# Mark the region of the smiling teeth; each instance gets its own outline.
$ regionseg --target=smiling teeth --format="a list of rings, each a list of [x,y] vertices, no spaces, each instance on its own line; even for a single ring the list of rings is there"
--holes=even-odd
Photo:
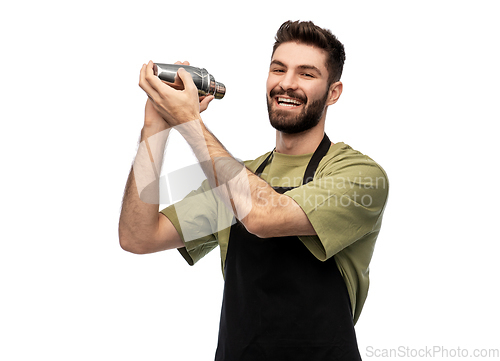
[[[278,103],[283,106],[297,106],[302,104],[302,103],[296,100],[287,98],[283,98],[279,97],[278,99]]]

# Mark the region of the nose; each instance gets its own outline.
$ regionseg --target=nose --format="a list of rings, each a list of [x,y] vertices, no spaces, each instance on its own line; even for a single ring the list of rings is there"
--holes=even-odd
[[[280,83],[279,84],[282,89],[286,91],[289,90],[296,90],[298,87],[297,80],[295,76],[292,72],[287,72],[282,78]]]

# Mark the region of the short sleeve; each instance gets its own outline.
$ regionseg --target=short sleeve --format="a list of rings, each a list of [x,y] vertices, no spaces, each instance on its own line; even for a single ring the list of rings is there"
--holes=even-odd
[[[219,231],[227,227],[231,224],[232,218],[228,212],[221,208],[220,203],[206,180],[200,188],[190,193],[182,200],[166,208],[161,211],[172,223],[180,235],[185,247],[178,249],[181,254],[190,265],[193,265],[215,248],[218,244],[217,235]]]
[[[316,258],[323,261],[338,253],[355,242],[378,230],[380,224],[378,220],[382,213],[386,202],[388,190],[387,177],[384,171],[373,161],[369,157],[362,156],[348,157],[336,162],[331,167],[327,167],[316,176],[314,180],[305,185],[285,193],[294,199],[304,211],[316,231],[317,236],[303,236],[299,237]]]

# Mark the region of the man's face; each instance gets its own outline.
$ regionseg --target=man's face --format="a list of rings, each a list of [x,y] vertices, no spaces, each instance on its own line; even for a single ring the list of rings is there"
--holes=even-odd
[[[324,116],[329,96],[328,85],[328,72],[326,66],[326,55],[323,50],[308,45],[292,42],[288,42],[280,45],[276,50],[272,58],[267,83],[267,97],[269,118],[272,126],[279,131],[289,134],[301,133],[317,125]]]

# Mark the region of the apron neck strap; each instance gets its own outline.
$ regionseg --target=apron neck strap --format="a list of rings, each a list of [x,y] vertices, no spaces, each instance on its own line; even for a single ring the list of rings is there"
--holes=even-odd
[[[319,164],[322,159],[327,153],[331,146],[331,142],[325,132],[323,139],[314,153],[305,171],[303,181],[303,185],[304,185],[313,180],[316,170]]]
[[[321,160],[327,153],[330,147],[331,143],[328,137],[325,133],[323,138],[321,142],[313,154],[313,155],[307,166],[303,179],[303,185],[311,181],[314,177],[315,172]],[[260,165],[255,172],[256,175],[260,176],[265,168],[269,162],[275,150],[275,148],[266,158]]]

